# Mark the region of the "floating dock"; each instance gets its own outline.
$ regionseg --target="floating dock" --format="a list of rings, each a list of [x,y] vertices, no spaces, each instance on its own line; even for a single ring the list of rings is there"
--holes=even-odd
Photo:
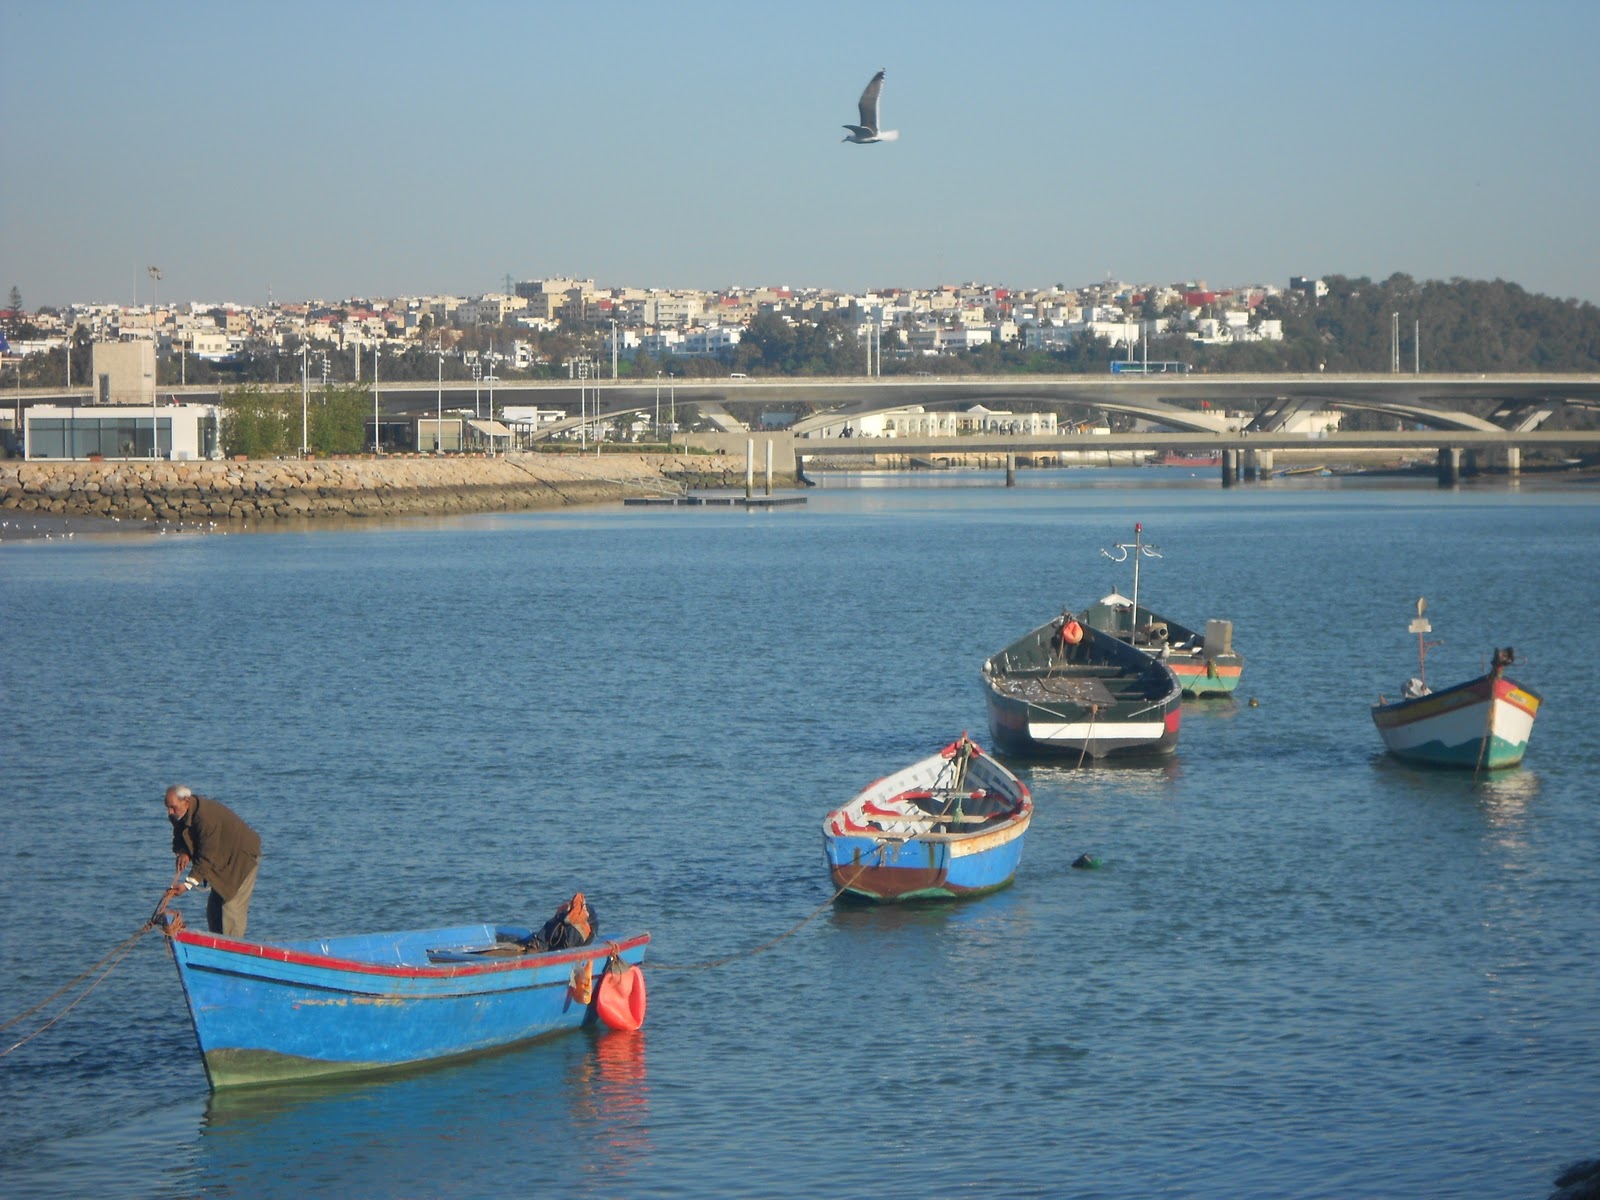
[[[750,509],[764,509],[804,505],[808,498],[802,495],[786,496],[699,495],[690,494],[676,497],[632,497],[624,499],[624,505],[639,506],[692,507],[707,506],[744,507]]]

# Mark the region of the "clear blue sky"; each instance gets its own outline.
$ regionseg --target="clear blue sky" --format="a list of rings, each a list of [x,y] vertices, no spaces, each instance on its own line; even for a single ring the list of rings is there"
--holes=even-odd
[[[916,286],[975,280],[1020,287],[1101,280],[1283,283],[1290,274],[1502,278],[1541,293],[1600,302],[1600,4],[1593,0],[1284,3],[769,2],[639,3],[119,3],[0,0],[0,296],[16,285],[27,305],[150,299],[146,265],[162,267],[162,300],[262,301],[501,290],[504,280],[568,274],[633,286]],[[879,67],[887,68],[882,124],[902,131],[894,145],[842,145],[860,90]]]

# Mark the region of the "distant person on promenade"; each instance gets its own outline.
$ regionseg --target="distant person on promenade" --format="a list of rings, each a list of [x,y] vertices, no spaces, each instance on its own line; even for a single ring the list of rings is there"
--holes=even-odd
[[[176,858],[176,870],[189,873],[168,890],[169,898],[199,886],[208,886],[207,925],[210,932],[241,939],[246,932],[248,908],[256,881],[261,848],[260,836],[241,818],[221,802],[193,793],[189,787],[175,784],[165,792],[165,806],[173,831],[172,848]]]

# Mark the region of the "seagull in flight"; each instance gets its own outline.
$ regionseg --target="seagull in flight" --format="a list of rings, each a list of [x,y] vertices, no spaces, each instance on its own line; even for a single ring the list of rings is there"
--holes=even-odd
[[[863,144],[898,140],[898,130],[880,130],[878,111],[879,97],[883,86],[885,71],[881,69],[873,77],[861,95],[858,103],[860,125],[843,125],[850,132],[842,141]]]

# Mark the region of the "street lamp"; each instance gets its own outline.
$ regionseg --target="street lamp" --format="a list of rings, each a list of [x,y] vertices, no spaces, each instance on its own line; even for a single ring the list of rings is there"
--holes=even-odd
[[[494,407],[494,384],[498,381],[493,369],[493,364],[491,359],[491,368],[485,379],[489,385],[488,402],[488,419],[492,428]],[[493,432],[489,433],[490,441],[490,451],[492,457],[494,452]]]
[[[474,382],[474,410],[475,418],[481,419],[479,385],[481,374],[481,363],[475,355],[472,364],[472,374]]]
[[[381,352],[381,346],[375,343],[374,348],[373,385],[374,407],[374,446],[373,451],[375,455],[381,453],[379,398],[378,382],[379,378],[379,360]]]
[[[577,365],[577,372],[580,385],[580,450],[586,450],[587,445],[586,428],[587,412],[585,404],[586,390],[586,381],[588,370],[588,359],[579,359]]]
[[[303,341],[299,352],[302,359],[302,442],[300,450],[300,458],[305,458],[308,448],[308,411],[309,389],[309,343]]]
[[[659,438],[660,430],[660,414],[659,409],[661,372],[657,370],[656,374],[655,397],[655,409],[654,416],[653,433],[656,438]]]
[[[158,339],[155,327],[155,311],[159,304],[159,283],[162,277],[160,267],[148,266],[147,273],[153,282],[154,299],[151,315],[152,346],[156,352],[159,348]],[[159,458],[159,441],[156,386],[158,382],[158,370],[152,381],[152,446],[151,459]]]
[[[442,333],[436,343],[436,350],[438,357],[438,377],[437,412],[434,442],[434,449],[436,454],[442,453],[442,368],[444,353],[442,346]]]

